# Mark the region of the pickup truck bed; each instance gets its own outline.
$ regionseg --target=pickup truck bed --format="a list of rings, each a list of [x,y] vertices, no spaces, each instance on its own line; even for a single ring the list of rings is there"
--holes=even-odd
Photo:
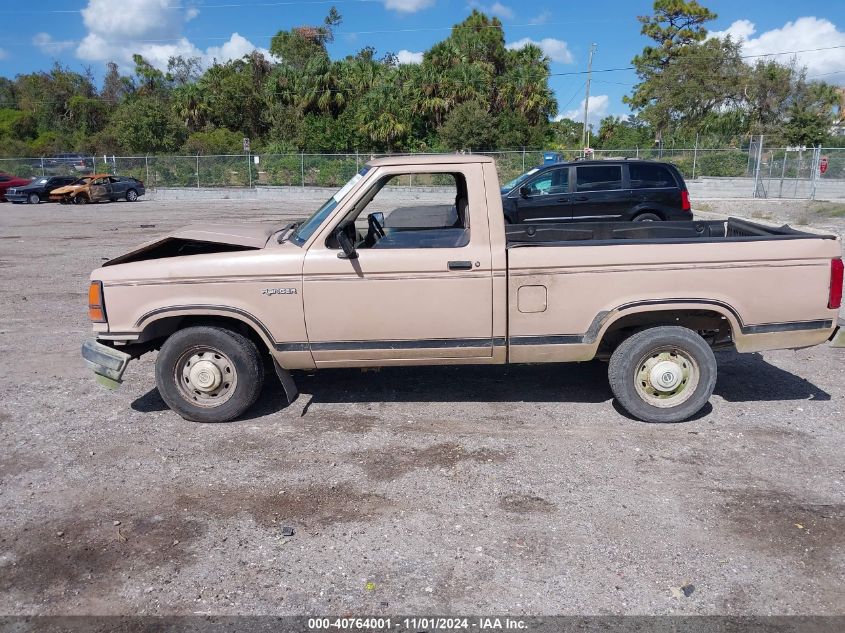
[[[530,245],[575,245],[572,243],[610,244],[623,242],[633,243],[736,242],[766,240],[803,239],[837,239],[832,235],[822,235],[800,231],[786,225],[779,227],[770,227],[736,218],[730,218],[726,221],[698,221],[642,222],[638,223],[624,222],[556,223],[506,225],[507,247]]]

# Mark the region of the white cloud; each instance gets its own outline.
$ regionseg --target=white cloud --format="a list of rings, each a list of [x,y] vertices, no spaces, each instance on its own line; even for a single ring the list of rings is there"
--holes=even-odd
[[[806,66],[809,76],[818,75],[827,75],[823,78],[828,82],[841,84],[845,83],[845,48],[827,48],[837,46],[845,46],[845,32],[839,30],[834,23],[826,19],[807,16],[786,23],[783,27],[766,31],[755,37],[756,25],[748,20],[737,20],[723,31],[710,32],[710,37],[723,37],[729,35],[736,41],[743,40],[742,51],[744,55],[763,55],[780,52],[822,48],[829,50],[816,50],[793,54],[778,55],[748,59],[751,63],[758,59],[771,59],[788,64],[794,56],[799,67]],[[831,73],[839,74],[826,76]]]
[[[400,64],[418,64],[422,63],[424,54],[421,52],[415,52],[403,49],[397,52],[396,56]]]
[[[520,49],[530,44],[537,46],[554,62],[565,63],[573,63],[573,57],[565,41],[552,38],[545,38],[538,41],[527,37],[517,41],[507,44],[506,48],[513,50]]]
[[[75,50],[78,58],[89,61],[115,61],[121,63],[130,63],[133,54],[138,53],[158,69],[165,69],[170,56],[199,57],[204,66],[211,65],[214,61],[223,62],[239,58],[256,50],[269,57],[269,50],[257,47],[235,31],[222,45],[200,49],[183,35],[184,25],[198,15],[196,8],[183,9],[174,7],[172,0],[121,0],[120,10],[116,12],[114,0],[88,0],[87,6],[82,10],[83,22],[88,32]]]
[[[505,19],[513,19],[515,15],[513,10],[509,7],[497,1],[490,5],[483,4],[477,0],[471,0],[468,4],[470,8],[478,9],[479,11]]]
[[[390,10],[393,10],[402,13],[414,13],[421,10],[429,8],[435,4],[436,0],[384,0],[385,7]]]
[[[9,54],[5,49],[0,48],[0,60],[8,58]]]
[[[609,95],[591,95],[589,100],[588,123],[597,127],[601,119],[607,116],[609,109]],[[559,120],[565,118],[577,121],[583,121],[584,107],[586,99],[582,99],[578,108],[564,112],[554,119]]]
[[[735,41],[744,40],[750,37],[756,30],[754,23],[749,20],[742,19],[733,22],[728,28],[723,31],[710,31],[708,34],[709,37],[717,38],[722,38],[729,36]]]
[[[76,42],[71,40],[58,41],[53,39],[51,35],[45,32],[38,32],[32,39],[32,44],[38,48],[44,55],[57,55],[63,51],[76,45]]]

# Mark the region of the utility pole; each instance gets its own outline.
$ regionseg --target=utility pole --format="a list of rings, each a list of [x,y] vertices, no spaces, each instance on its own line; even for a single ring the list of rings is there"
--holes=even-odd
[[[591,71],[593,56],[597,48],[597,44],[592,42],[590,49],[588,61],[588,65],[586,85],[586,93],[584,107],[584,114],[582,136],[582,152],[588,145],[589,139],[587,129],[587,125],[589,105],[590,88],[591,80]]]

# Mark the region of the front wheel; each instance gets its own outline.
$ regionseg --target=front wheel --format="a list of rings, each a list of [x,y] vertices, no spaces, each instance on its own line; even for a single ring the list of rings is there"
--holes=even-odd
[[[38,194],[36,193],[30,193],[28,197],[28,203],[31,204],[37,204],[40,202],[40,198]]]
[[[683,327],[673,326],[660,326],[641,331],[626,339],[612,354],[608,370],[610,386],[619,404],[633,416],[646,422],[670,423],[683,421],[698,413],[708,401],[715,386],[717,371],[716,360],[712,350],[698,333]]]
[[[170,408],[187,420],[201,422],[228,422],[238,417],[257,400],[264,380],[264,365],[257,347],[251,340],[236,332],[219,327],[197,326],[181,330],[170,336],[162,347],[156,362],[156,382],[162,398]]]

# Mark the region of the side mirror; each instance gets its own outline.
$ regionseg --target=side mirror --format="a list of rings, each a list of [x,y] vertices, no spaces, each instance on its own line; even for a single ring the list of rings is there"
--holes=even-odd
[[[530,191],[528,187],[526,186],[521,186],[519,189],[519,193],[521,197],[525,198],[529,197]]]
[[[385,225],[385,217],[383,212],[375,212],[371,214],[370,214],[378,224],[379,226],[384,227]]]
[[[338,253],[338,258],[345,259],[358,259],[358,254],[353,243],[347,234],[343,225],[335,230],[335,235],[342,252]]]

